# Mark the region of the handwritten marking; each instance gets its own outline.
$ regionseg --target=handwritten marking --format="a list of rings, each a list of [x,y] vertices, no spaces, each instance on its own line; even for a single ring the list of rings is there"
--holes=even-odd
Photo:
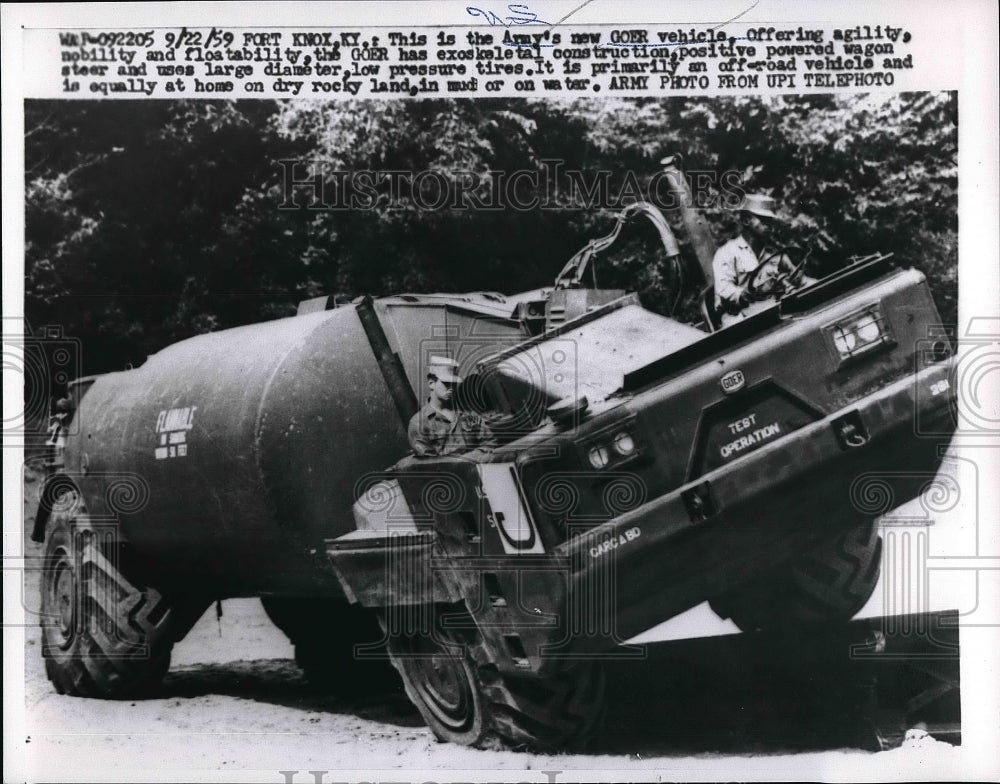
[[[492,11],[485,11],[479,7],[471,6],[466,7],[467,14],[476,17],[483,16],[491,27],[499,24],[507,28],[514,25],[518,26],[536,24],[551,26],[549,22],[539,19],[536,13],[530,10],[526,4],[511,3],[506,6],[511,15],[502,17]]]
[[[568,13],[556,22],[553,26],[557,26],[561,24],[586,6],[590,4],[594,0],[586,0]]]
[[[538,18],[537,14],[529,9],[528,5],[515,3],[507,4],[507,10],[517,16],[507,16],[506,20],[492,11],[487,11],[475,6],[466,6],[466,13],[474,17],[483,16],[491,27],[499,24],[508,29],[514,25],[521,26],[535,24],[545,25],[553,28],[562,24],[572,16],[594,1],[585,0],[581,4],[559,19],[554,25]],[[747,14],[759,4],[760,0],[755,0],[752,4],[728,20],[707,29],[710,33]],[[554,48],[555,44],[511,42],[505,41],[503,45],[518,48]],[[599,47],[649,47],[650,43],[614,43],[606,42]],[[678,46],[686,46],[690,42],[654,44],[659,47]],[[749,40],[745,37],[729,37],[728,42]]]
[[[751,5],[735,16],[728,20],[717,25],[713,28],[709,28],[710,31],[728,24],[733,21],[737,20],[751,11],[759,4],[760,0],[755,0]]]
[[[673,46],[691,46],[692,42],[664,43],[611,43],[609,42],[600,44],[600,47],[607,47],[611,46],[618,47],[635,47],[658,48],[663,48]],[[747,37],[731,37],[724,40],[727,42],[749,40]],[[710,43],[720,43],[720,41],[714,41],[710,42],[701,42],[701,44]]]

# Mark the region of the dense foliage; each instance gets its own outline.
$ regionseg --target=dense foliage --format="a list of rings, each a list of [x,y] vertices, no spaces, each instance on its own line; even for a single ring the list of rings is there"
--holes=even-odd
[[[548,285],[568,258],[588,240],[610,230],[617,205],[643,195],[665,154],[683,153],[687,172],[705,171],[706,212],[713,222],[720,216],[720,176],[727,171],[742,173],[744,190],[771,192],[793,217],[788,239],[814,247],[812,272],[825,272],[857,254],[885,251],[927,273],[945,321],[954,323],[957,313],[957,99],[953,93],[552,102],[530,100],[420,101],[325,103],[298,102],[34,101],[26,103],[26,315],[31,325],[59,324],[84,345],[84,372],[113,370],[194,333],[291,314],[296,301],[328,292],[345,297],[406,291],[516,291]],[[345,171],[435,172],[425,184],[482,195],[514,171],[539,172],[538,185],[522,176],[503,209],[428,208],[428,199],[406,198],[379,184],[351,209],[335,209]],[[663,251],[648,224],[628,224],[618,245],[595,265],[600,284],[638,290],[653,309],[668,310],[674,302],[661,268]],[[676,314],[691,319],[700,273],[676,214],[670,214],[690,271],[688,295]],[[594,184],[605,176],[609,203],[590,206],[571,186]],[[323,179],[322,203],[313,184],[288,191],[289,172],[298,181],[318,172]],[[510,209],[514,197],[526,208]]]

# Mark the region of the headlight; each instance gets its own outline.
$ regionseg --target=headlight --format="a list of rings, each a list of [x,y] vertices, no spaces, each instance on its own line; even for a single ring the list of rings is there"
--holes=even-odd
[[[854,332],[845,331],[841,328],[834,329],[834,344],[841,356],[849,356],[856,344],[856,338]]]
[[[858,356],[892,342],[887,324],[878,305],[871,305],[827,327],[833,343],[841,361]]]
[[[636,449],[634,438],[627,432],[623,431],[616,436],[613,442],[613,446],[616,452],[624,456],[631,455]]]
[[[595,469],[602,469],[607,466],[609,459],[609,454],[607,448],[602,446],[597,446],[589,449],[588,457],[591,464]]]
[[[599,470],[609,469],[613,470],[637,459],[642,453],[642,441],[632,433],[632,417],[627,421],[621,421],[591,435],[581,446],[581,450],[592,468]]]
[[[857,322],[857,334],[859,339],[867,344],[878,340],[881,336],[880,326],[875,314],[869,314]]]

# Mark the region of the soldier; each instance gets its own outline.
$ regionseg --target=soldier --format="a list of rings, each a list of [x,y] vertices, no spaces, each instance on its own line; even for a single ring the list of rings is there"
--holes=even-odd
[[[455,388],[462,380],[456,373],[458,363],[446,357],[435,356],[430,359],[427,374],[429,395],[427,404],[410,419],[408,430],[409,443],[417,457],[431,457],[463,453],[476,449],[493,449],[496,445],[495,437],[480,415],[472,412],[461,412],[455,409],[453,397]]]
[[[65,447],[66,423],[73,413],[73,404],[69,398],[60,398],[55,405],[55,413],[50,418],[47,432],[49,437],[46,443],[49,467],[61,466]]]
[[[713,260],[713,271],[717,309],[722,315],[722,326],[725,327],[773,304],[783,292],[783,285],[786,281],[794,287],[814,283],[814,279],[804,276],[801,270],[794,274],[794,263],[784,254],[764,253],[774,222],[782,220],[776,212],[774,198],[759,194],[748,194],[736,215],[726,225],[729,240],[718,249]],[[760,271],[753,274],[760,267]]]

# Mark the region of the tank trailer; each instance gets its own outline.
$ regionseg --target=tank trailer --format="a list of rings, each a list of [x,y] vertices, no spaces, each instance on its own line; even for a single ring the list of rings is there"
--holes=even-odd
[[[889,484],[897,502],[915,497],[937,469],[954,423],[953,359],[923,275],[876,255],[850,263],[734,325],[719,329],[708,287],[700,326],[646,311],[633,293],[585,287],[584,270],[634,214],[649,218],[663,241],[666,265],[681,286],[680,247],[657,208],[639,202],[623,210],[611,234],[591,242],[566,265],[551,288],[517,294],[409,294],[337,304],[325,297],[303,303],[293,317],[193,337],[158,351],[137,368],[75,381],[73,423],[47,477],[33,538],[44,543],[42,598],[43,653],[48,677],[60,693],[109,699],[136,695],[156,685],[168,669],[171,650],[212,603],[229,597],[260,597],[268,614],[295,645],[296,659],[310,679],[346,692],[386,676],[387,655],[411,699],[438,738],[472,746],[564,747],[594,731],[605,697],[602,661],[628,639],[703,602],[743,630],[806,630],[846,623],[867,602],[880,574],[880,542],[872,505],[857,502],[870,478]],[[459,363],[461,406],[485,416],[500,442],[494,450],[421,459],[408,454],[407,423],[423,401],[428,363],[441,355]],[[715,244],[702,215],[694,209],[676,158],[665,161],[687,232],[709,285]]]

